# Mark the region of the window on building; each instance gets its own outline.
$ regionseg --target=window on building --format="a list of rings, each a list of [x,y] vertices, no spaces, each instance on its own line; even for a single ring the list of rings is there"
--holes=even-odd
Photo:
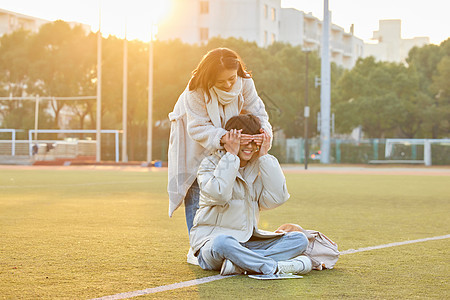
[[[209,1],[200,1],[200,14],[209,14]]]
[[[264,46],[267,46],[268,42],[268,32],[266,31],[264,31]]]
[[[264,18],[266,18],[267,20],[268,14],[268,8],[267,4],[264,4]]]
[[[277,9],[273,8],[271,10],[271,19],[272,21],[276,21],[276,10]]]
[[[271,44],[273,44],[276,40],[276,36],[273,32],[271,35]]]
[[[200,41],[207,41],[209,38],[209,29],[207,28],[200,28]]]

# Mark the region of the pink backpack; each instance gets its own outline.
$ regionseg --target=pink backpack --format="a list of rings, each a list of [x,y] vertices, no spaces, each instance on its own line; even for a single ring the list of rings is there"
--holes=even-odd
[[[307,236],[309,240],[309,244],[304,254],[310,258],[312,262],[313,269],[317,270],[328,269],[332,269],[336,263],[340,255],[337,244],[330,239],[322,233],[317,231],[311,230],[304,230],[307,232],[304,232]]]
[[[340,255],[337,244],[335,243],[321,232],[313,230],[306,230],[297,224],[282,224],[275,232],[287,232],[296,231],[303,232],[309,240],[308,246],[304,253],[307,256],[311,259],[312,263],[312,268],[316,270],[332,269],[336,263]]]

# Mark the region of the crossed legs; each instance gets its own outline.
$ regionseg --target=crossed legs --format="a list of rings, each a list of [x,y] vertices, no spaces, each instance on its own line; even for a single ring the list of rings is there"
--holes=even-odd
[[[308,241],[305,235],[300,232],[289,232],[282,236],[266,239],[257,239],[253,237],[247,242],[241,243],[229,235],[220,235],[207,242],[200,250],[198,258],[199,264],[204,270],[220,270],[224,259],[229,260],[242,269],[251,273],[274,274],[277,269],[277,262],[291,259],[300,255],[305,251],[308,245]]]

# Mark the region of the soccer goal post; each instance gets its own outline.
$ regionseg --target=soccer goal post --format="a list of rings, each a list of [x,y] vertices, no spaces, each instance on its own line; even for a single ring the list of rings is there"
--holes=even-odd
[[[37,136],[38,131],[39,115],[39,107],[41,102],[46,100],[53,101],[70,101],[91,100],[95,100],[100,101],[97,96],[77,96],[69,97],[47,96],[38,96],[40,95],[32,96],[24,96],[16,97],[11,95],[8,97],[0,97],[0,101],[23,101],[27,100],[34,101],[35,103],[34,132]],[[96,160],[100,162],[100,137],[103,132],[101,129],[101,123],[99,117],[99,112],[97,112],[97,118],[98,118],[95,132],[96,134]],[[15,146],[15,142],[13,142],[14,146]]]
[[[391,157],[395,145],[419,145],[423,146],[423,163],[427,166],[432,166],[432,161],[431,144],[450,144],[450,139],[386,139],[385,152],[385,158]]]
[[[28,133],[29,155],[32,156],[33,150],[33,144],[36,144],[40,142],[51,143],[61,142],[62,141],[53,139],[51,140],[39,140],[36,138],[38,133],[58,133],[56,134],[63,133],[88,133],[93,134],[97,133],[97,130],[83,130],[79,129],[73,130],[58,129],[60,130],[44,129],[40,129],[36,130],[29,130]],[[114,144],[115,162],[119,162],[119,133],[124,132],[121,130],[108,130],[102,129],[100,132],[103,134],[114,134],[114,139],[115,143]],[[36,134],[34,140],[33,138],[33,134]],[[96,143],[96,141],[93,142]]]

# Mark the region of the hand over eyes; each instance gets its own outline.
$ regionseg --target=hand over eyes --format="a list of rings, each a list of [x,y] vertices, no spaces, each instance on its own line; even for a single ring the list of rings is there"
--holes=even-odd
[[[226,133],[222,139],[223,141],[224,139],[224,147],[226,151],[232,154],[236,155],[239,153],[240,145],[241,134],[241,130],[232,129]]]
[[[255,142],[257,146],[260,146],[262,144],[263,138],[263,134],[257,134],[253,135],[245,134],[241,134],[241,145],[245,145],[251,142]]]

